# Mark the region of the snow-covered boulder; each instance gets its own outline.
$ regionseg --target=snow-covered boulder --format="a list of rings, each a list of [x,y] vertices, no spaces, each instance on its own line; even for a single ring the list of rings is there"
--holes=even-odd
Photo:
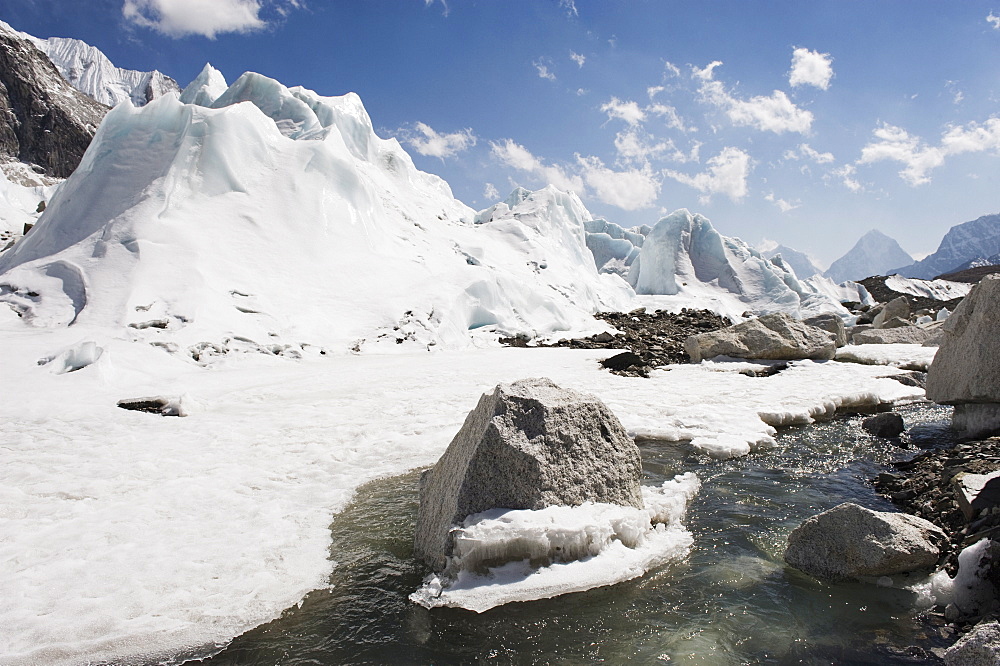
[[[959,553],[958,560],[959,566],[955,578],[951,580],[950,590],[951,602],[946,609],[946,615],[951,619],[973,619],[1000,610],[1000,542],[984,538],[966,547]]]
[[[1000,623],[995,620],[979,622],[975,627],[945,651],[943,656],[944,662],[947,666],[1000,666]]]
[[[492,393],[483,396],[436,465],[421,476],[420,503],[415,527],[414,554],[436,570],[443,570],[454,548],[452,530],[468,516],[493,509],[537,510],[552,506],[578,506],[588,501],[644,508],[640,490],[641,464],[638,448],[609,409],[598,398],[558,387],[548,379],[532,379],[498,385]]]
[[[826,330],[805,324],[783,313],[773,313],[716,331],[690,336],[685,342],[685,350],[694,363],[720,356],[750,359],[790,360],[801,359],[828,360],[834,358],[836,351],[836,335]]]
[[[936,542],[944,542],[947,538],[942,530],[929,521],[904,513],[877,512],[852,503],[846,503],[807,519],[789,535],[784,558],[788,564],[815,577],[832,580],[847,580],[862,577],[877,577],[930,569],[937,563],[940,553]]]
[[[936,356],[927,376],[927,397],[937,403],[955,405],[953,425],[964,437],[979,437],[1000,430],[1000,274],[985,277],[958,306],[953,314],[941,325],[943,336]]]

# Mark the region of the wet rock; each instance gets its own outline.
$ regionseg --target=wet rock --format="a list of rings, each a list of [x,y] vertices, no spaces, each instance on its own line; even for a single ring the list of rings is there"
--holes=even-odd
[[[928,372],[927,397],[941,404],[956,405],[952,426],[963,436],[970,438],[981,437],[1000,431],[1000,275],[988,275],[976,286],[942,325],[943,337],[935,359]]]
[[[903,513],[890,513],[873,511],[852,503],[846,503],[807,519],[789,535],[787,548],[784,556],[786,563],[815,577],[837,581],[866,577],[877,577],[930,569],[937,563],[940,552],[936,542],[948,539],[943,531],[928,521]]]
[[[180,399],[171,399],[163,397],[145,397],[119,400],[117,406],[123,409],[156,414],[163,416],[187,416]]]
[[[726,356],[748,359],[761,359],[784,360],[807,359],[827,360],[833,359],[836,352],[835,335],[822,329],[807,325],[783,313],[774,313],[744,322],[718,331],[692,336],[685,341],[685,348],[693,363],[719,356]]]
[[[888,438],[893,438],[897,437],[903,433],[905,429],[904,421],[899,414],[892,412],[886,412],[868,418],[862,421],[862,428],[871,434],[877,437]]]
[[[967,634],[945,651],[943,659],[947,666],[1000,666],[1000,623],[994,620],[979,623]]]
[[[555,505],[575,506],[589,501],[643,507],[639,481],[642,473],[639,450],[610,410],[596,397],[560,388],[547,379],[532,379],[498,385],[492,393],[483,396],[436,465],[421,476],[420,501],[415,530],[414,554],[437,571],[443,570],[454,547],[450,530],[467,516],[494,508],[539,509]]]
[[[644,366],[646,365],[642,357],[632,352],[626,351],[605,359],[601,363],[602,367],[614,370],[622,371],[637,366]]]

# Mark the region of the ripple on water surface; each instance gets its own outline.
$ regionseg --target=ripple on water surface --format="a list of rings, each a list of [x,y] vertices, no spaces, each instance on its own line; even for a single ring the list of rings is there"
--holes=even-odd
[[[638,580],[547,600],[511,604],[480,614],[449,608],[427,610],[408,601],[407,596],[421,584],[425,570],[412,558],[412,535],[417,506],[418,472],[368,484],[332,523],[332,557],[338,562],[328,590],[314,592],[279,619],[244,634],[206,664],[453,664],[482,662],[572,664],[584,663],[777,664],[910,664],[941,663],[929,650],[944,643],[936,629],[915,606],[915,595],[909,591],[861,584],[822,584],[784,565],[782,555],[788,533],[805,518],[849,500],[883,511],[892,508],[867,482],[893,461],[913,455],[890,441],[876,439],[860,429],[861,416],[850,416],[819,424],[783,429],[774,450],[722,462],[697,455],[680,443],[648,442],[641,446],[646,482],[658,484],[684,471],[696,471],[703,487],[690,506],[686,523],[695,536],[694,550],[686,561],[669,565]],[[922,423],[908,432],[916,446],[927,447],[948,442],[950,410],[930,405],[911,405],[898,409],[908,423]]]

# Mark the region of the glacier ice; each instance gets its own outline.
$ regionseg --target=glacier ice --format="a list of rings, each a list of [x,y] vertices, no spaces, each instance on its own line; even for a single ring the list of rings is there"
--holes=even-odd
[[[553,506],[537,510],[496,509],[469,516],[456,531],[454,554],[443,574],[429,574],[422,587],[410,596],[411,600],[428,608],[448,606],[482,612],[506,603],[541,599],[617,583],[640,576],[654,568],[686,556],[694,540],[682,523],[688,504],[701,487],[695,473],[687,472],[656,487],[643,486],[642,490],[645,509],[589,502],[579,506]]]
[[[522,334],[534,337],[575,330],[593,332],[606,328],[590,316],[599,309],[624,309],[632,291],[618,277],[599,274],[587,247],[583,223],[593,218],[576,196],[550,188],[520,195],[485,224],[472,224],[476,213],[454,198],[443,179],[418,171],[395,139],[379,139],[358,96],[325,97],[248,72],[207,108],[166,96],[138,109],[123,104],[109,112],[78,170],[60,188],[31,234],[0,257],[0,296],[36,324],[129,328],[140,339],[190,348],[236,336],[263,346],[311,344],[339,350],[470,345],[475,337]],[[142,328],[149,308],[177,326]],[[77,277],[70,284],[47,276],[56,263]]]
[[[203,69],[195,79],[184,88],[180,95],[181,103],[210,107],[229,87],[223,74],[207,62]]]
[[[628,277],[637,294],[687,297],[698,308],[697,302],[714,303],[716,312],[738,319],[746,312],[757,314],[783,312],[801,318],[822,312],[833,312],[849,320],[850,314],[822,283],[799,282],[793,270],[776,257],[770,260],[738,238],[731,238],[721,235],[704,216],[679,209],[659,221],[645,237],[639,254],[631,264]],[[849,300],[863,300],[859,297]]]

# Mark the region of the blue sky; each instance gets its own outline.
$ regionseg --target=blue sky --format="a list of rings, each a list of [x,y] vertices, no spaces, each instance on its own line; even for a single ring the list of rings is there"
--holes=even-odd
[[[185,85],[210,61],[232,82],[244,71],[254,71],[328,95],[360,93],[380,135],[399,137],[421,169],[444,176],[458,197],[475,208],[484,208],[519,185],[534,189],[549,183],[576,191],[594,214],[626,226],[655,223],[659,216],[682,206],[707,215],[722,233],[756,243],[768,238],[810,253],[824,266],[845,252],[870,228],[881,229],[918,257],[934,250],[948,227],[1000,209],[1000,2],[899,0],[782,2],[609,0],[350,0],[0,0],[0,19],[37,37],[76,37],[98,47],[121,68],[161,70]]]

